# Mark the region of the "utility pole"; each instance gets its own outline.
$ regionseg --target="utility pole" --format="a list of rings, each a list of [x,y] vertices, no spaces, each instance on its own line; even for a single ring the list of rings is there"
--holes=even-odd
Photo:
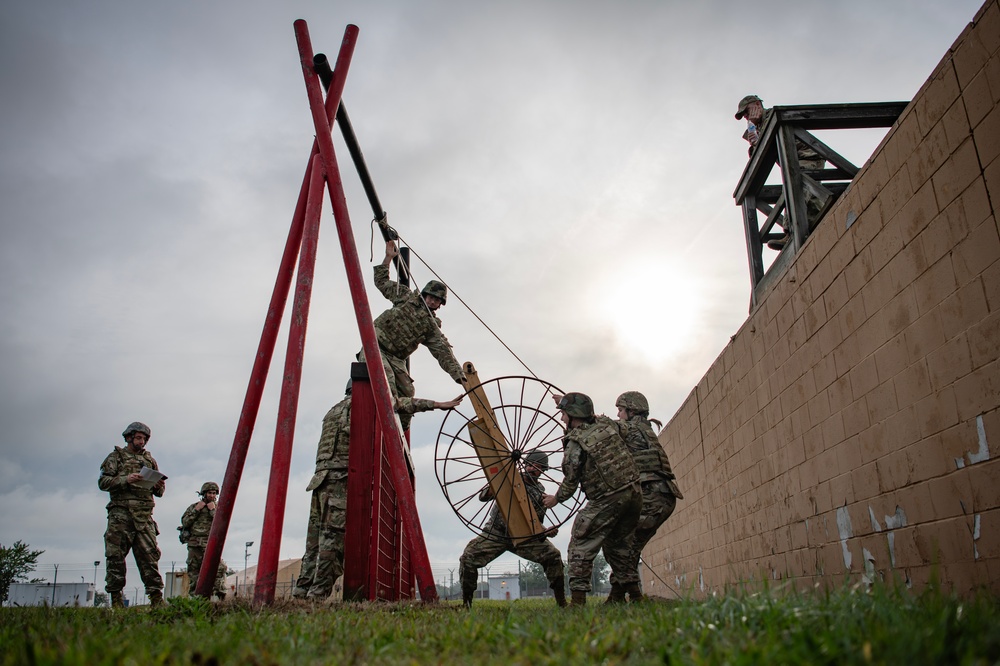
[[[56,585],[58,577],[58,563],[53,566],[55,571],[54,576],[52,594],[52,600],[51,604],[54,608],[56,599]]]
[[[245,555],[244,578],[244,594],[248,594],[247,591],[247,571],[248,553],[249,549],[254,543],[253,541],[249,541],[245,543]]]
[[[95,589],[94,602],[95,607],[97,604],[97,597],[96,586],[97,570],[100,563],[100,560],[94,562],[94,585]]]

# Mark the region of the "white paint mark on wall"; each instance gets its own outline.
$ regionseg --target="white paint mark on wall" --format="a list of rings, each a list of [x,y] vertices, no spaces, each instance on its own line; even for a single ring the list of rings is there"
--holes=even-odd
[[[886,529],[894,529],[906,526],[906,516],[901,507],[897,506],[894,516],[885,515]]]
[[[699,566],[699,583],[700,589],[703,593],[705,589],[705,586],[703,574],[703,570],[701,566]]]
[[[976,416],[976,422],[979,447],[976,454],[968,453],[969,464],[975,464],[989,459],[989,452],[985,429],[983,421],[982,415]]]
[[[897,505],[894,516],[885,516],[886,529],[890,531],[887,534],[887,538],[890,560],[890,566],[895,569],[896,565],[894,547],[894,535],[892,530],[906,525],[906,517],[904,511]]]
[[[869,504],[869,511],[872,528],[875,532],[881,532],[882,528],[875,516],[873,508]]]
[[[980,514],[975,514],[974,519],[973,539],[974,553],[974,559],[977,560],[979,559],[978,547],[977,542],[980,537],[981,518]]]
[[[852,555],[848,547],[847,540],[853,536],[853,530],[849,512],[846,506],[837,509],[837,522],[843,554],[845,567],[850,571],[852,563]]]
[[[872,553],[866,548],[862,548],[864,572],[862,576],[862,581],[868,586],[872,585],[875,580],[876,575],[875,564],[875,559]]]

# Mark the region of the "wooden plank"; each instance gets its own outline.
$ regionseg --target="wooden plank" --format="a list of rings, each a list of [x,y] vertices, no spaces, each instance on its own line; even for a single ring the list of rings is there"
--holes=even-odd
[[[468,423],[469,435],[487,479],[492,495],[507,526],[508,534],[515,545],[544,531],[543,527],[531,502],[514,456],[496,420],[495,415],[472,363],[466,362],[464,366],[466,377],[465,383],[478,418]]]

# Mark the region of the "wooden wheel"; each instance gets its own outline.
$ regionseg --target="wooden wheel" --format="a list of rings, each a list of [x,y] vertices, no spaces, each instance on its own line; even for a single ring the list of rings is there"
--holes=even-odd
[[[548,455],[548,468],[539,478],[547,494],[554,494],[563,480],[561,468],[563,452],[562,438],[565,431],[551,396],[564,393],[552,384],[531,377],[510,376],[491,379],[479,385],[492,408],[496,424],[504,440],[504,453],[498,460],[500,478],[510,478],[504,468],[512,467],[523,474],[525,469],[525,457],[538,450]],[[476,428],[477,417],[473,402],[476,398],[471,390],[460,405],[446,414],[438,434],[435,451],[435,473],[443,492],[459,519],[475,533],[496,540],[506,539],[506,532],[496,533],[487,529],[496,501],[480,501],[480,493],[490,485],[470,433]],[[574,515],[583,502],[580,489],[571,499],[546,511],[542,524],[545,530],[560,527]],[[495,496],[502,497],[511,493],[497,492]]]

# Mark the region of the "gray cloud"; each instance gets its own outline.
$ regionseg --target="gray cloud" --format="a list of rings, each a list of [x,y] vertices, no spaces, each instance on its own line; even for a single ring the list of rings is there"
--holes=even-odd
[[[747,316],[748,291],[742,226],[731,196],[747,157],[732,107],[748,91],[773,104],[907,99],[915,92],[979,6],[979,2],[762,3],[752,12],[735,2],[511,2],[487,7],[466,3],[178,2],[164,5],[100,0],[10,4],[0,7],[0,299],[0,503],[0,544],[20,539],[46,551],[43,563],[77,563],[80,576],[102,557],[105,495],[96,489],[97,467],[134,418],[153,426],[150,448],[171,481],[156,509],[166,570],[186,559],[173,529],[203,480],[222,479],[266,309],[313,134],[292,28],[294,18],[308,19],[315,49],[334,57],[347,21],[362,28],[344,97],[385,207],[403,236],[538,375],[568,390],[587,390],[605,412],[625,387],[645,391],[658,417],[667,421]],[[281,556],[301,555],[315,445],[322,415],[340,396],[359,338],[328,204],[324,210]],[[269,378],[224,556],[241,567],[244,541],[259,542],[285,341],[283,332]],[[415,418],[413,436],[420,510],[432,562],[454,561],[470,535],[451,513],[432,474],[439,413]],[[441,314],[460,360],[473,360],[485,377],[528,373],[454,298]],[[381,242],[371,242],[370,211],[339,137],[335,138],[360,256],[381,259]],[[412,358],[418,396],[444,399],[458,389],[424,350]],[[862,163],[880,137],[837,138],[830,142]],[[386,305],[370,288],[375,313]],[[432,275],[417,263],[418,283]]]

